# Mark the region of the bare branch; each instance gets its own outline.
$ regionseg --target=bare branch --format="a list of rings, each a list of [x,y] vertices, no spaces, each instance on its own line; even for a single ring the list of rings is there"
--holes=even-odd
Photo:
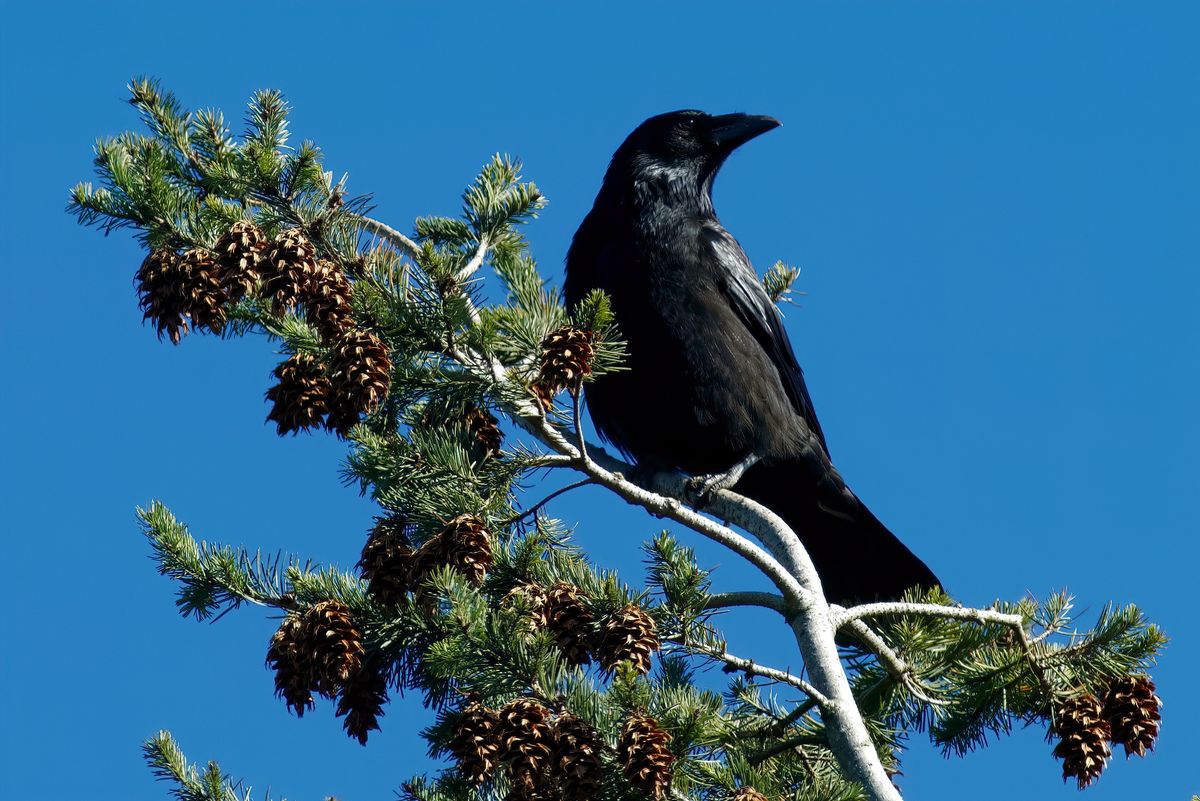
[[[836,628],[840,629],[850,622],[868,617],[874,617],[892,615],[918,615],[975,621],[979,623],[1004,625],[1024,629],[1024,621],[1020,615],[1009,614],[991,610],[933,604],[894,602],[865,604],[848,608],[831,605],[831,610]]]
[[[791,612],[788,608],[785,600],[782,596],[772,593],[753,591],[740,591],[712,594],[706,601],[705,608],[714,609],[748,606],[754,606],[770,609],[777,612],[786,618],[790,616]]]
[[[827,697],[808,682],[788,671],[757,664],[753,660],[735,656],[727,651],[712,649],[678,640],[670,640],[690,652],[704,655],[722,662],[731,667],[748,675],[757,675],[798,688],[814,700],[821,709],[830,701]]]
[[[467,263],[455,275],[455,281],[460,284],[471,278],[482,266],[486,256],[487,251],[490,246],[486,236],[482,236],[479,241],[475,252]]]
[[[413,240],[393,228],[382,222],[363,215],[354,215],[361,226],[373,234],[386,240],[414,261],[420,257],[421,249]]]

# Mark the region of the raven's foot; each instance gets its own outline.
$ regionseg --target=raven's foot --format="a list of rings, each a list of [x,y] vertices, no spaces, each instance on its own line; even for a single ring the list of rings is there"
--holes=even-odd
[[[696,476],[689,480],[688,485],[689,492],[695,496],[697,506],[702,507],[708,504],[714,495],[721,490],[732,488],[741,478],[748,469],[760,461],[761,457],[757,454],[752,453],[734,465],[726,472],[708,475]]]

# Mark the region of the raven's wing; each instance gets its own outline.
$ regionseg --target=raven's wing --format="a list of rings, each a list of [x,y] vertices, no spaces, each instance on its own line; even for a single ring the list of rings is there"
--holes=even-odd
[[[767,354],[775,368],[794,408],[819,439],[828,457],[828,447],[804,380],[803,374],[783,325],[779,310],[761,285],[759,278],[738,242],[720,224],[708,224],[702,228],[702,237],[719,261],[721,269],[717,277],[717,282],[739,319]]]

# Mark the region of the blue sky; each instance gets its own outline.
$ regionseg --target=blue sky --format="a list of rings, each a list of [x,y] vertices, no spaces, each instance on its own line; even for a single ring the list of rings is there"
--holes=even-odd
[[[337,480],[342,446],[325,436],[279,440],[264,423],[271,345],[193,337],[173,349],[140,324],[132,278],[142,254],[126,233],[104,238],[63,214],[69,186],[90,176],[91,141],[136,125],[122,88],[134,73],[157,75],[190,106],[220,106],[235,120],[254,88],[279,87],[294,104],[293,135],[316,140],[354,192],[375,192],[379,217],[405,229],[418,214],[456,213],[460,189],[493,151],[515,152],[552,202],[527,232],[545,273],[557,281],[569,237],[588,208],[613,148],[642,117],[678,107],[774,114],[785,124],[734,155],[717,184],[717,210],[761,270],[779,257],[802,267],[801,298],[786,316],[836,461],[855,489],[970,604],[1069,587],[1088,621],[1107,600],[1137,603],[1174,638],[1156,672],[1166,719],[1158,751],[1146,760],[1115,759],[1090,799],[1181,798],[1200,791],[1192,752],[1200,737],[1200,698],[1186,666],[1200,661],[1194,596],[1200,440],[1197,418],[1200,201],[1200,7],[1193,3],[919,2],[459,4],[413,8],[371,1],[336,13],[330,4],[67,4],[4,4],[0,24],[0,227],[7,302],[0,320],[4,381],[5,632],[0,797],[31,801],[166,798],[139,761],[138,743],[160,727],[172,729],[188,753],[289,798],[385,799],[427,760],[417,732],[427,718],[416,698],[395,699],[367,749],[344,737],[327,704],[300,722],[284,712],[261,660],[274,622],[254,609],[202,626],[176,616],[169,582],[155,575],[134,522],[134,505],[161,498],[202,537],[352,565],[374,510]],[[945,760],[915,735],[901,784],[910,798],[1073,798],[1039,730],[1026,730],[966,758]],[[639,571],[638,543],[656,522],[593,490],[556,505],[602,565]],[[730,615],[731,648],[784,666],[795,661],[773,619]],[[752,588],[755,578],[717,550],[699,548],[722,589]]]

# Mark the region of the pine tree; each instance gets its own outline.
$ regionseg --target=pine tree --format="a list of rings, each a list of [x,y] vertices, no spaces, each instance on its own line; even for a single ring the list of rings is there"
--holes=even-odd
[[[540,276],[522,232],[545,202],[508,156],[494,156],[464,192],[462,217],[420,217],[411,236],[368,216],[368,202],[334,183],[315,144],[289,145],[288,106],[277,91],[258,92],[250,103],[245,132],[235,137],[217,111],[188,112],[153,81],[138,79],[129,88],[149,131],[102,140],[95,149],[99,185],[79,184],[70,205],[82,223],[135,229],[148,254],[134,272],[146,321],[176,344],[191,330],[268,337],[282,352],[266,397],[279,434],[328,429],[349,442],[347,473],[381,509],[355,574],[284,554],[274,558],[198,540],[157,500],[138,512],[159,571],[177,583],[180,613],[205,620],[245,606],[275,608],[283,618],[266,651],[279,697],[298,716],[327,703],[350,737],[365,743],[401,692],[418,697],[439,716],[423,736],[454,769],[405,782],[404,793],[422,801],[466,801],[475,797],[735,800],[896,798],[897,742],[922,731],[948,753],[962,754],[1024,723],[1043,727],[1069,779],[1097,781],[1115,743],[1143,757],[1159,734],[1161,704],[1148,674],[1166,639],[1135,607],[1105,607],[1089,627],[1074,619],[1066,593],[963,609],[938,590],[897,603],[835,608],[813,591],[812,566],[794,534],[730,493],[710,500],[703,514],[690,507],[683,477],[641,473],[584,441],[579,420],[581,385],[622,365],[620,322],[600,292],[567,310]],[[671,532],[646,542],[646,577],[600,571],[547,511],[555,496],[590,483],[673,523],[687,537],[714,540],[767,576],[776,592],[713,592],[714,577]],[[794,635],[804,673],[728,652],[717,613],[731,606],[757,606]],[[164,732],[144,746],[151,768],[184,798],[241,798],[214,762],[203,775]],[[764,279],[771,297],[784,301],[796,274],[781,264]],[[542,498],[536,478],[546,474],[583,476]],[[501,290],[488,297],[475,279],[487,269]]]

